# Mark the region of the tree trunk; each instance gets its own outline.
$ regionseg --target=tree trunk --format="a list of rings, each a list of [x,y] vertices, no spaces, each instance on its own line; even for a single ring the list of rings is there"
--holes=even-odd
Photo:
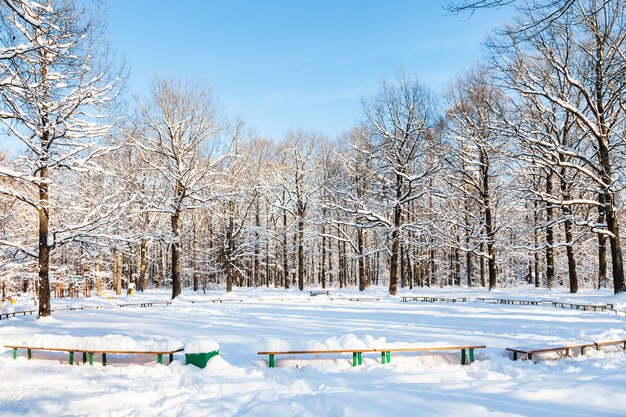
[[[256,227],[255,238],[255,247],[253,265],[253,278],[252,276],[253,284],[253,288],[259,286],[260,270],[260,235],[259,231],[261,226],[260,218],[260,214],[259,199],[257,195],[255,202],[255,223]]]
[[[171,245],[171,262],[172,296],[172,300],[182,293],[181,285],[180,262],[180,233],[181,229],[180,208],[176,206],[174,213],[171,218],[171,224],[173,237],[173,241]]]
[[[489,165],[484,151],[481,150],[482,189],[483,188],[482,196],[484,208],[485,222],[485,229],[487,240],[488,266],[489,286],[489,290],[495,289],[497,287],[496,264],[495,241],[495,232],[492,215],[490,194],[489,189]]]
[[[39,223],[39,230],[38,235],[39,239],[38,246],[39,290],[39,308],[38,317],[44,317],[50,316],[51,312],[50,287],[49,280],[49,259],[50,249],[48,233],[49,233],[48,192],[48,185],[47,181],[48,175],[47,158],[42,156],[42,166],[40,170],[39,197],[40,200],[38,209]],[[42,142],[47,143],[47,134],[44,134],[44,139]]]
[[[565,205],[562,209],[564,220],[564,227],[568,265],[568,269],[570,293],[578,293],[578,282],[576,266],[576,262],[573,245],[573,235],[572,228],[573,230],[572,211],[570,206]],[[571,199],[571,197],[566,177],[566,172],[563,168],[560,175],[561,179],[561,188],[563,200],[567,201]]]
[[[396,197],[397,201],[394,207],[394,228],[392,232],[392,241],[390,265],[390,272],[389,293],[392,295],[397,295],[398,279],[398,261],[400,246],[400,227],[402,219],[400,200],[402,196],[402,176],[396,174]]]
[[[301,292],[304,288],[304,247],[304,220],[305,212],[303,204],[300,200],[297,204],[298,228],[298,239],[297,243],[298,247],[298,269],[297,273],[298,277],[298,287]]]
[[[597,233],[598,241],[598,288],[607,288],[607,258],[606,235],[603,233]],[[604,193],[599,193],[598,200],[601,205],[598,208],[598,217],[597,224],[601,225],[605,224],[606,220],[604,206]]]
[[[480,280],[482,288],[486,287],[485,264],[484,259],[485,261],[485,258],[482,254],[480,257]],[[484,253],[484,244],[485,243],[481,242],[480,247],[481,254]]]
[[[539,226],[539,203],[537,200],[534,204],[534,242],[535,246],[534,259],[534,287],[539,288],[541,284],[540,281],[540,253],[538,249],[540,243]]]
[[[326,246],[325,225],[322,225],[322,233],[321,252],[320,275],[320,279],[322,288],[326,288]],[[323,208],[323,218],[325,218],[325,211]]]
[[[553,289],[555,285],[555,275],[554,252],[554,235],[553,224],[554,215],[553,213],[554,209],[551,203],[547,202],[546,205],[546,281],[547,288]],[[550,196],[552,193],[552,180],[553,174],[549,171],[546,175],[546,194]]]
[[[364,291],[366,287],[365,268],[364,249],[363,228],[357,228],[357,232],[358,264],[358,273],[359,287],[359,291]]]
[[[283,269],[283,280],[284,288],[287,289],[289,288],[289,278],[288,257],[288,247],[287,224],[287,213],[286,209],[283,209]],[[283,191],[283,200],[284,202],[285,195]]]
[[[122,263],[121,254],[118,248],[113,248],[113,284],[116,295],[121,295],[122,289],[121,280],[122,282],[121,275]]]

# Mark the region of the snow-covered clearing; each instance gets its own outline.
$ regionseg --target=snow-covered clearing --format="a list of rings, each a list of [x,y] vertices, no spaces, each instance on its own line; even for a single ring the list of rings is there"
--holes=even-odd
[[[237,290],[228,296],[216,291],[204,295],[187,292],[170,306],[117,308],[116,303],[168,299],[167,291],[152,290],[123,300],[90,299],[54,300],[56,308],[73,305],[104,304],[105,308],[80,311],[58,311],[50,318],[37,320],[29,315],[0,321],[0,342],[42,334],[74,337],[120,335],[143,339],[170,337],[185,343],[205,339],[219,343],[220,354],[204,369],[186,365],[181,351],[170,366],[157,366],[155,356],[109,356],[107,367],[82,365],[69,366],[66,353],[34,352],[30,362],[21,351],[17,360],[11,359],[11,350],[0,349],[0,416],[146,416],[472,416],[622,416],[626,414],[626,355],[621,349],[589,350],[587,355],[552,360],[512,362],[504,347],[576,341],[597,341],[626,337],[626,317],[609,312],[587,312],[543,306],[512,306],[473,301],[479,296],[544,299],[593,303],[610,302],[625,310],[626,298],[611,296],[609,292],[588,291],[572,296],[564,292],[519,288],[488,293],[480,290],[404,290],[401,295],[469,296],[473,300],[466,303],[402,303],[398,297],[387,296],[384,288],[370,288],[364,295],[380,297],[381,301],[331,301],[324,295],[309,297],[308,291],[262,290]],[[469,366],[461,366],[458,352],[392,354],[392,364],[382,365],[376,354],[364,354],[364,366],[351,367],[351,355],[277,357],[277,369],[267,368],[267,357],[255,354],[264,349],[349,348],[359,343],[464,344],[485,344],[489,348],[477,351],[477,361]],[[330,289],[332,296],[356,296],[359,291]],[[224,303],[193,303],[189,301],[219,299]],[[24,308],[25,298],[15,308]]]

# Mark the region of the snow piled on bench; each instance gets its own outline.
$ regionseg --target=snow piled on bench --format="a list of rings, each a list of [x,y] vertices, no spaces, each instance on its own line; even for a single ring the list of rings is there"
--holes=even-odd
[[[219,344],[211,339],[199,339],[191,342],[185,345],[184,350],[184,354],[191,354],[208,353],[219,350]]]
[[[37,334],[27,337],[3,339],[3,345],[27,346],[33,348],[39,348],[74,349],[78,351],[136,351],[159,352],[167,352],[177,350],[183,348],[183,344],[177,340],[165,337],[147,338],[132,337],[112,334],[101,336],[78,337],[65,335]]]
[[[270,351],[274,352],[289,351],[313,351],[336,350],[359,350],[357,349],[369,350],[373,349],[380,350],[384,348],[435,348],[461,346],[467,345],[464,343],[457,344],[448,342],[420,342],[416,336],[415,342],[388,342],[385,337],[381,337],[377,338],[370,335],[365,335],[360,338],[353,334],[346,334],[338,337],[333,337],[321,340],[309,340],[289,341],[276,338],[268,338],[264,340],[262,351]],[[476,340],[470,344],[481,344],[481,340]]]

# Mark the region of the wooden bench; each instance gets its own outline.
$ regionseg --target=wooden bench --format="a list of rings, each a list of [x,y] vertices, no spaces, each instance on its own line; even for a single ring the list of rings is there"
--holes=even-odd
[[[416,296],[402,296],[402,301],[405,302],[411,301],[432,302],[430,303],[437,302],[448,302],[452,303],[461,302],[467,302],[469,298],[463,297],[450,298],[442,297],[438,297]]]
[[[553,307],[559,307],[563,308],[568,307],[571,309],[579,309],[585,311],[589,310],[598,311],[602,311],[613,310],[614,306],[613,304],[584,304],[561,302],[553,301],[552,303]]]
[[[332,297],[328,299],[332,301],[338,300],[349,301],[379,301],[380,299],[381,298],[371,297]]]
[[[493,302],[502,304],[519,305],[538,305],[545,301],[537,300],[531,300],[511,299],[493,298],[483,297],[479,297],[475,299],[478,300],[488,302]]]
[[[203,300],[190,300],[189,302],[193,304],[198,303],[210,303],[208,302],[214,303],[233,302],[242,302],[245,300],[241,299],[207,299]]]
[[[145,301],[147,302],[130,303],[120,304],[116,305],[121,308],[122,307],[140,306],[141,307],[151,307],[155,305],[163,304],[168,306],[172,304],[172,301]]]
[[[7,319],[11,316],[16,317],[16,315],[24,315],[24,316],[28,314],[31,315],[34,313],[38,313],[38,310],[24,310],[16,311],[12,312],[0,313],[0,321],[3,317]]]
[[[431,351],[461,350],[461,365],[467,365],[473,363],[475,360],[474,350],[486,348],[484,345],[469,345],[467,346],[418,347],[397,348],[385,347],[370,349],[344,349],[322,350],[288,351],[276,351],[256,352],[260,355],[269,355],[269,359],[268,363],[270,368],[275,368],[275,355],[299,355],[304,354],[311,355],[352,353],[352,366],[358,366],[363,364],[362,357],[363,353],[381,353],[381,364],[391,363],[391,352],[408,352]]]
[[[309,291],[311,297],[319,295],[325,295],[330,296],[330,291],[328,290],[316,290],[312,291]]]
[[[30,360],[32,356],[32,351],[40,351],[65,352],[69,353],[69,364],[73,366],[75,353],[82,353],[83,364],[88,360],[90,365],[93,365],[93,354],[102,354],[102,365],[106,367],[107,359],[107,354],[134,354],[157,355],[157,364],[163,364],[163,355],[168,355],[170,364],[173,360],[173,354],[185,350],[182,348],[169,351],[126,351],[104,350],[86,350],[57,347],[48,347],[44,348],[40,347],[10,345],[6,345],[3,347],[13,349],[13,359],[17,359],[17,353],[18,349],[25,349],[27,352],[27,358]]]
[[[595,342],[594,345],[596,349],[597,350],[601,350],[599,349],[603,346],[621,346],[622,350],[626,350],[626,339],[622,339],[624,340],[605,341],[599,342]]]
[[[534,354],[552,352],[565,352],[566,356],[570,356],[574,349],[580,349],[581,355],[585,355],[585,349],[591,347],[595,347],[595,343],[581,343],[579,344],[574,344],[555,346],[537,347],[533,348],[513,347],[507,347],[506,350],[512,352],[513,356],[513,360],[518,360],[520,354],[525,356],[527,360],[532,360]]]

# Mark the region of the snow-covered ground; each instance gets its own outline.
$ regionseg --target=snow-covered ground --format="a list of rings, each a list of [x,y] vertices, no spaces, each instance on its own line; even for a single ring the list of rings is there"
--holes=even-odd
[[[29,362],[22,351],[18,359],[13,361],[10,350],[0,348],[0,416],[338,416],[626,416],[626,354],[619,348],[556,360],[514,361],[504,352],[504,347],[575,341],[598,341],[626,337],[626,317],[609,312],[585,312],[548,306],[514,306],[472,301],[480,296],[522,299],[540,299],[590,303],[609,302],[626,311],[626,297],[613,297],[609,291],[584,291],[578,294],[524,287],[489,292],[472,289],[403,289],[400,295],[470,296],[468,303],[441,303],[401,302],[399,298],[387,296],[385,288],[371,288],[359,295],[358,291],[330,289],[332,297],[358,296],[379,297],[379,301],[330,300],[324,295],[309,297],[308,291],[263,289],[239,290],[227,295],[218,290],[205,295],[187,292],[170,306],[118,308],[116,303],[168,300],[168,291],[153,290],[116,300],[99,298],[54,300],[53,308],[103,304],[101,309],[55,312],[51,318],[18,317],[0,321],[0,343],[42,335],[83,337],[112,335],[127,336],[142,340],[170,338],[186,343],[208,339],[219,343],[220,354],[204,369],[184,365],[184,354],[176,354],[174,364],[159,367],[154,356],[109,356],[107,367],[82,365],[69,366],[67,353],[35,352]],[[459,352],[392,354],[392,364],[382,365],[376,354],[364,354],[364,366],[351,367],[351,355],[277,357],[277,368],[267,368],[267,357],[255,353],[267,349],[348,348],[356,344],[372,345],[393,343],[428,344],[486,344],[488,349],[477,351],[477,361],[468,367],[459,365]],[[15,310],[29,307],[27,298],[21,296]],[[224,302],[190,303],[194,301],[224,299]]]

